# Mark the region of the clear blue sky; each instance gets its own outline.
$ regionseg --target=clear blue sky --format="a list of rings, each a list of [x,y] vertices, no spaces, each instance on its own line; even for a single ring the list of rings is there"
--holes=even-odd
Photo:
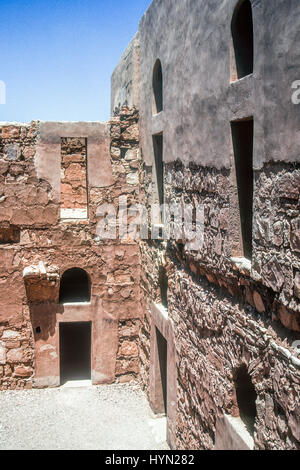
[[[138,22],[152,0],[0,0],[0,42],[1,46],[0,65],[0,79],[6,83],[6,105],[0,105],[0,121],[17,121],[28,122],[33,119],[74,121],[79,120],[94,121],[103,121],[108,119],[110,114],[110,76],[126,46],[138,29]]]

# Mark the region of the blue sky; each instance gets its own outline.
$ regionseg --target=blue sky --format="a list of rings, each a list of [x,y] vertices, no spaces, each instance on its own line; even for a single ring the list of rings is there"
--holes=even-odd
[[[15,121],[28,122],[34,119],[46,120],[87,121],[106,121],[110,114],[110,76],[126,46],[138,29],[139,20],[150,4],[150,0],[0,0],[0,42],[1,46],[0,79],[6,83],[6,105],[0,105],[0,121]]]

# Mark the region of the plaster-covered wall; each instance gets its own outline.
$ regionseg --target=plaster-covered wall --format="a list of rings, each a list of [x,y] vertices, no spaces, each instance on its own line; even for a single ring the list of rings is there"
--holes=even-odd
[[[139,107],[140,101],[139,102],[140,95],[139,84],[140,80],[139,71],[140,48],[139,43],[139,35],[137,33],[128,46],[121,58],[118,66],[113,73],[111,81],[111,114],[113,115],[115,109],[125,105],[131,108],[134,106]]]
[[[152,133],[164,132],[164,161],[169,162],[179,159],[186,164],[190,161],[209,167],[230,168],[230,121],[254,115],[255,125],[254,150],[254,167],[259,170],[265,161],[299,161],[300,127],[299,107],[291,103],[292,83],[299,78],[300,6],[298,0],[252,0],[254,29],[254,74],[230,85],[230,65],[231,21],[237,0],[154,0],[140,22],[139,29],[140,57],[140,103],[141,143],[146,164],[151,164],[153,156]],[[157,58],[161,59],[164,84],[164,116],[152,117],[152,72]],[[120,93],[115,79],[121,72],[124,83],[124,64],[122,59],[113,76],[112,107]],[[123,97],[124,102],[132,97],[132,89],[129,94]],[[127,81],[132,74],[129,67]]]

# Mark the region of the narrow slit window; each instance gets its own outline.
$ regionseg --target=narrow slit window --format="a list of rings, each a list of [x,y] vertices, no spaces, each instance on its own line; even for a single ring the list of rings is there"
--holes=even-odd
[[[88,215],[87,173],[87,138],[61,138],[61,204],[61,219],[87,219]]]
[[[157,114],[163,111],[163,79],[162,68],[160,60],[158,59],[155,64],[153,72],[153,114]]]
[[[163,268],[160,269],[159,277],[159,281],[160,297],[161,303],[167,310],[168,308],[168,277],[165,269]]]
[[[155,197],[155,202],[160,204],[160,205],[164,204],[164,178],[163,155],[163,134],[153,136],[154,159],[154,163],[155,169],[154,173]]]
[[[231,74],[231,81],[235,81],[253,73],[254,59],[254,45],[253,22],[252,8],[250,0],[240,0],[236,8],[233,16],[231,28],[232,34],[232,61],[233,59]]]
[[[254,123],[252,118],[248,120],[233,122],[231,124],[234,155],[236,178],[237,189],[239,204],[240,223],[242,238],[242,249],[244,257],[251,261],[252,257],[252,238],[253,216],[253,181],[254,177],[253,170],[253,143]]]

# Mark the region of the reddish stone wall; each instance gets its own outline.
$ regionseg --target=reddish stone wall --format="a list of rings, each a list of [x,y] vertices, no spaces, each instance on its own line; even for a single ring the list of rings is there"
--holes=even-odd
[[[57,219],[58,208],[52,203],[51,188],[49,184],[37,178],[35,170],[34,161],[37,132],[37,122],[27,126],[5,126],[0,129],[0,229],[2,242],[0,246],[0,389],[30,387],[32,383],[30,379],[33,373],[33,363],[34,359],[32,330],[22,275],[24,265],[22,247],[29,243],[29,233],[33,226],[41,227],[55,223]],[[20,233],[20,242],[6,235],[13,230]],[[40,236],[47,238],[43,231]]]
[[[137,111],[123,109],[119,117],[113,118],[111,153],[109,160],[102,163],[114,176],[111,186],[97,187],[88,182],[89,220],[60,221],[60,204],[71,208],[73,203],[81,207],[85,200],[69,201],[64,185],[70,182],[75,186],[84,188],[84,162],[89,144],[78,129],[78,138],[62,138],[63,175],[66,179],[62,184],[61,203],[57,197],[57,193],[46,180],[38,178],[36,165],[37,139],[40,124],[34,122],[26,126],[6,126],[1,128],[0,151],[1,194],[0,205],[0,389],[55,385],[59,379],[58,358],[58,325],[60,321],[74,321],[91,320],[95,322],[94,350],[94,383],[129,380],[137,376],[139,370],[138,355],[138,340],[141,318],[141,305],[139,289],[140,269],[139,246],[131,239],[120,241],[102,241],[97,235],[98,218],[96,209],[103,203],[113,203],[117,208],[119,196],[127,194],[131,203],[139,200],[141,190],[139,185],[140,161],[138,146]],[[59,279],[55,280],[55,272],[61,277],[65,269],[79,267],[87,271],[91,279],[92,293],[91,305],[78,309],[65,308],[58,304]],[[91,143],[94,166],[96,154],[101,165],[101,158],[107,158],[102,140],[98,146],[94,138]],[[31,266],[29,273],[24,286],[23,269]],[[80,179],[72,167],[80,163]],[[39,271],[39,262],[44,264],[45,274]],[[46,148],[51,156],[51,139]],[[35,331],[36,327],[40,327],[41,333]]]

